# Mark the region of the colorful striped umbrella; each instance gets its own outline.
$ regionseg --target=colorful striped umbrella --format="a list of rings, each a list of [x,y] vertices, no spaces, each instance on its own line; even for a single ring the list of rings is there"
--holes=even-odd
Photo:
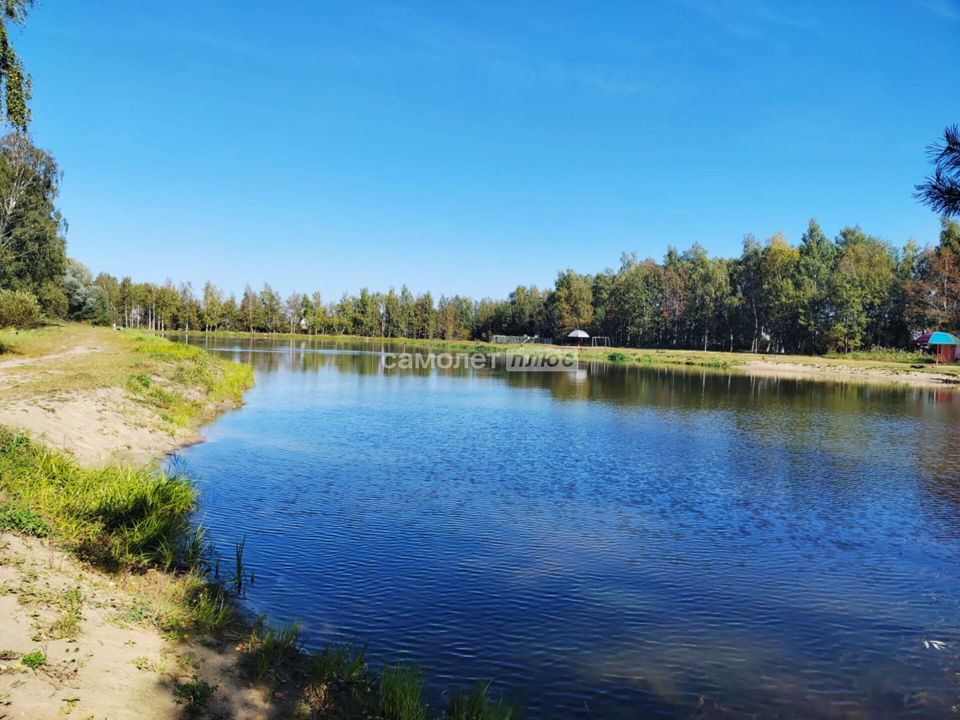
[[[919,345],[960,345],[960,339],[949,333],[940,331],[925,333],[917,338],[914,342]]]

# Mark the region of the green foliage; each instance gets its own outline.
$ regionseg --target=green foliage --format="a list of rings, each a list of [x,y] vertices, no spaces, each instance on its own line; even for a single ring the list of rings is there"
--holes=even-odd
[[[18,291],[0,290],[0,327],[12,327],[22,329],[28,329],[37,325],[40,320],[40,308],[36,298],[27,291]]]
[[[94,281],[92,273],[81,263],[71,258],[67,260],[66,273],[64,279],[64,289],[67,300],[68,312],[68,317],[75,320],[87,321],[96,325],[108,325],[117,320],[117,316],[110,306],[107,293],[101,285]]]
[[[570,270],[559,273],[552,290],[520,285],[503,301],[486,299],[476,302],[462,296],[441,297],[437,303],[428,292],[415,297],[406,286],[380,294],[363,287],[357,295],[344,294],[338,301],[324,304],[320,294],[293,293],[285,301],[267,284],[258,292],[247,285],[239,302],[207,282],[201,301],[186,287],[138,285],[106,276],[97,279],[125,319],[156,329],[196,329],[200,323],[208,330],[376,337],[383,341],[489,339],[495,334],[564,340],[573,328],[608,337],[612,346],[789,353],[847,352],[871,346],[906,347],[922,329],[960,329],[960,226],[945,219],[940,248],[921,251],[912,240],[899,250],[853,226],[843,228],[835,239],[829,239],[813,219],[795,246],[780,232],[762,241],[748,235],[739,258],[713,258],[697,243],[685,251],[669,248],[661,262],[624,254],[619,269],[586,276]],[[168,399],[160,394],[153,399],[162,406]]]
[[[0,288],[25,291],[42,296],[45,311],[53,308],[55,292],[51,287],[59,285],[65,269],[65,223],[54,203],[58,194],[61,175],[53,156],[33,145],[28,136],[22,133],[12,133],[0,138]],[[0,38],[0,54],[2,54],[2,38]]]
[[[558,274],[555,291],[548,298],[548,311],[551,323],[553,337],[566,338],[569,333],[576,329],[592,328],[593,322],[593,295],[590,277],[576,274],[571,268],[564,273]]]
[[[0,511],[0,532],[16,531],[25,535],[37,537],[46,537],[50,532],[50,528],[46,521],[34,511],[26,508],[2,507]]]
[[[415,666],[405,663],[385,663],[381,675],[379,693],[379,710],[384,720],[427,720],[429,712],[423,698],[425,680],[422,671]]]
[[[28,9],[33,5],[35,0],[4,0],[0,17],[0,80],[3,90],[3,105],[7,122],[15,128],[22,131],[26,129],[30,119],[30,112],[26,103],[32,98],[30,77],[25,74],[22,62],[10,43],[7,22],[22,26],[25,22]]]
[[[929,151],[933,159],[934,165],[933,173],[921,184],[916,186],[916,197],[933,210],[946,216],[960,216],[960,126],[956,125],[945,128],[943,141],[930,146]]]
[[[47,660],[43,652],[39,650],[26,654],[21,659],[21,664],[31,669],[36,670],[46,664]]]
[[[895,362],[913,364],[920,364],[933,363],[933,359],[922,352],[891,348],[875,347],[868,350],[853,351],[845,353],[839,352],[827,353],[825,357],[836,359],[869,360],[881,362]]]
[[[36,292],[36,296],[41,312],[49,318],[61,318],[66,317],[69,307],[68,300],[62,282],[52,280],[48,280],[38,285]]]
[[[183,704],[187,705],[187,711],[190,716],[197,716],[202,713],[214,692],[214,688],[202,679],[196,679],[186,682],[175,682],[173,690],[173,694],[178,704]]]

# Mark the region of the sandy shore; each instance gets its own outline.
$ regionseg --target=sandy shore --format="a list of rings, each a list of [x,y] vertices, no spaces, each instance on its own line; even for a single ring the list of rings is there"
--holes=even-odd
[[[30,435],[72,455],[82,464],[90,466],[118,462],[141,466],[203,439],[196,428],[184,428],[173,431],[158,427],[152,413],[132,402],[120,388],[102,388],[67,394],[58,397],[15,400],[0,406],[0,425],[26,430]]]
[[[42,720],[65,717],[153,720],[188,717],[186,706],[175,697],[178,683],[206,683],[213,691],[203,717],[260,718],[274,716],[273,699],[248,684],[237,669],[241,654],[234,646],[211,645],[208,639],[167,636],[151,621],[163,604],[179,602],[167,575],[156,572],[110,575],[89,568],[47,540],[0,532],[0,708],[0,718]],[[71,453],[82,465],[97,467],[110,461],[146,465],[200,438],[196,427],[172,427],[157,410],[138,402],[111,374],[109,367],[124,350],[106,330],[72,328],[27,348],[28,355],[0,356],[0,425],[22,429],[55,448]],[[34,670],[23,663],[30,654],[42,653],[45,663]],[[223,408],[208,407],[205,414],[212,415]]]
[[[150,621],[150,602],[145,599],[163,590],[163,578],[158,574],[113,577],[91,570],[43,540],[0,533],[0,693],[0,719],[51,720],[72,717],[118,720],[160,720],[187,716],[185,705],[178,703],[174,693],[177,683],[205,682],[215,690],[204,717],[261,718],[270,716],[269,700],[242,679],[236,667],[241,655],[232,647],[213,647],[184,638],[175,641],[165,636]],[[36,670],[22,665],[23,657],[40,651],[46,663]],[[59,621],[75,615],[76,631],[65,633]],[[80,598],[77,607],[67,599]]]
[[[756,376],[780,378],[889,385],[899,385],[920,388],[935,388],[943,390],[960,390],[960,377],[954,374],[915,370],[905,366],[898,368],[872,366],[865,361],[859,363],[820,361],[799,362],[779,359],[775,357],[752,359],[734,367],[735,371]]]
[[[143,466],[203,439],[196,425],[178,426],[165,421],[157,409],[141,402],[110,371],[119,354],[130,351],[107,329],[74,327],[44,339],[39,355],[0,355],[0,425],[23,430],[53,447],[71,454],[82,464],[92,466],[115,462]],[[230,407],[211,404],[202,413],[202,417],[211,417]]]

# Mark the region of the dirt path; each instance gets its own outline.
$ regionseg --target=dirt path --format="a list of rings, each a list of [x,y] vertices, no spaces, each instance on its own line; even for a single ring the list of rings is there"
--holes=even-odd
[[[84,355],[88,353],[101,351],[104,349],[97,347],[78,346],[63,352],[43,355],[38,357],[9,359],[0,362],[0,372],[4,372],[12,368],[35,365],[39,363],[45,363],[67,357],[71,357],[79,355]]]

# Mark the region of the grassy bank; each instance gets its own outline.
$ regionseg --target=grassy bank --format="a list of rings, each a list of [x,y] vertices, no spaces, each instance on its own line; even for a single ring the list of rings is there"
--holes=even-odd
[[[4,352],[0,360],[31,370],[15,387],[2,389],[2,397],[9,399],[75,393],[99,389],[121,389],[140,404],[158,411],[163,422],[176,427],[202,424],[218,411],[221,403],[241,403],[244,391],[254,383],[251,367],[223,361],[197,348],[173,342],[150,334],[133,331],[116,332],[106,329],[69,323],[4,335]]]

